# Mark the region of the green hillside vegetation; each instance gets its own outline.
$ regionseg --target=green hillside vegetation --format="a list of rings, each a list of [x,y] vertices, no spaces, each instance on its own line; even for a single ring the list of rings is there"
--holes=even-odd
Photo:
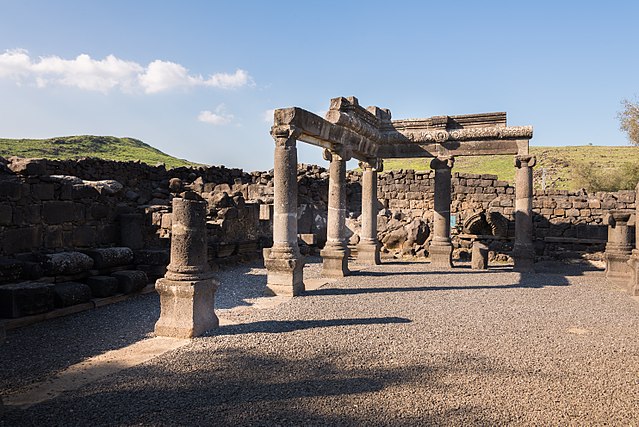
[[[537,164],[534,169],[534,188],[542,188],[542,182],[547,189],[564,189],[573,190],[584,188],[590,191],[614,191],[624,189],[634,189],[639,179],[639,147],[625,146],[586,146],[540,147],[531,146],[529,151],[537,157]],[[502,180],[514,182],[515,169],[512,155],[496,156],[456,157],[453,172],[497,175]],[[386,160],[384,164],[385,170],[411,169],[420,170],[429,170],[430,159],[398,159],[394,160]]]
[[[65,159],[78,159],[84,157],[95,157],[109,160],[126,161],[140,161],[152,165],[163,163],[169,168],[184,166],[195,165],[194,163],[168,155],[153,147],[139,140],[131,138],[122,138],[110,136],[98,136],[83,135],[77,136],[58,137],[47,139],[0,139],[0,156],[6,157],[15,156],[30,158]]]

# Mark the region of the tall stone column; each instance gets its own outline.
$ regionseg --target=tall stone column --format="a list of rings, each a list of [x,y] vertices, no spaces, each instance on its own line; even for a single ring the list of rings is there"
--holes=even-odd
[[[186,198],[173,198],[171,249],[171,258],[164,278],[158,279],[155,286],[160,296],[161,310],[160,317],[155,326],[155,335],[182,338],[188,338],[200,335],[208,330],[218,327],[219,321],[214,311],[214,297],[219,282],[215,279],[208,263],[207,250],[206,217],[207,202],[202,200],[194,193],[185,193]]]
[[[632,251],[631,256],[628,262],[631,271],[631,275],[628,286],[630,294],[634,296],[639,296],[639,182],[636,187],[636,192],[635,203],[636,207],[635,220],[635,247]]]
[[[322,275],[325,277],[342,277],[349,274],[348,263],[349,252],[345,221],[346,213],[346,161],[350,159],[350,155],[344,150],[340,151],[324,150],[324,158],[330,162],[329,174],[328,214],[327,225],[327,242],[320,254],[323,259]]]
[[[624,284],[630,281],[631,271],[628,264],[632,252],[631,235],[629,224],[632,215],[632,211],[613,210],[607,215],[608,231],[608,239],[605,250],[606,268],[606,277]]]
[[[429,253],[432,266],[438,268],[452,268],[452,246],[450,236],[450,216],[451,194],[451,170],[454,164],[454,158],[451,156],[440,156],[435,158],[431,161],[430,166],[435,172],[433,236],[429,249]]]
[[[513,250],[514,270],[521,272],[534,272],[534,257],[533,234],[532,210],[533,194],[533,168],[536,163],[536,158],[534,155],[524,154],[515,156],[516,177],[515,178],[515,241]]]
[[[274,168],[274,204],[273,227],[273,247],[264,250],[264,260],[267,271],[267,287],[273,294],[292,296],[299,295],[304,291],[303,274],[304,259],[300,253],[297,238],[297,196],[298,192],[297,177],[297,159],[296,138],[298,134],[295,129],[288,127],[273,127],[271,134],[275,141]]]
[[[359,166],[362,170],[362,206],[361,227],[360,240],[357,246],[358,260],[361,262],[372,265],[377,265],[381,263],[380,256],[380,244],[377,238],[377,218],[378,210],[377,187],[377,173],[383,170],[383,161],[379,158],[373,163],[365,162],[360,162]]]

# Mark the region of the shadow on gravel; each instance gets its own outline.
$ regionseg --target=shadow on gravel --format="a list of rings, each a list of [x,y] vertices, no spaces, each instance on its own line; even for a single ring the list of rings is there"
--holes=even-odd
[[[455,354],[434,363],[415,361],[404,363],[400,366],[380,365],[377,354],[360,353],[360,364],[344,364],[343,355],[338,353],[315,355],[300,347],[298,356],[273,354],[268,355],[258,349],[228,348],[215,351],[204,347],[190,349],[186,360],[183,354],[162,363],[143,364],[106,379],[100,384],[70,395],[64,395],[25,410],[10,409],[0,421],[0,426],[43,425],[180,425],[250,426],[292,425],[301,426],[422,425],[503,425],[507,419],[507,409],[497,413],[489,407],[460,404],[453,396],[465,393],[465,384],[450,383],[450,375],[458,376],[467,371],[497,376],[504,370],[489,359],[476,361],[464,354]],[[261,346],[279,348],[278,342],[265,340]],[[434,403],[449,395],[450,399],[439,405]],[[301,344],[308,348],[311,343]]]
[[[254,333],[284,333],[308,329],[360,325],[387,324],[410,323],[410,319],[398,317],[383,317],[379,318],[365,318],[343,319],[311,320],[279,321],[262,321],[245,324],[223,326],[216,330],[210,332],[206,336],[232,335]]]

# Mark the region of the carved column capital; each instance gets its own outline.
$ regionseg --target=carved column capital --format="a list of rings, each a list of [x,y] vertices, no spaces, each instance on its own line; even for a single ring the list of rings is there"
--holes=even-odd
[[[275,141],[276,146],[291,147],[295,145],[297,138],[301,134],[301,130],[293,126],[283,126],[272,126],[271,131],[271,135]]]
[[[533,168],[536,164],[536,156],[528,154],[524,154],[526,155],[516,155],[514,159],[514,164],[516,168],[528,167]]]
[[[617,210],[613,210],[606,216],[605,221],[606,224],[615,227],[618,223],[621,225],[626,225],[631,220],[632,212],[630,211]]]
[[[332,161],[333,159],[338,160],[347,161],[351,159],[352,155],[351,150],[345,146],[341,145],[331,149],[324,149],[323,154],[323,158],[328,161]]]
[[[433,158],[430,163],[430,165],[431,169],[435,170],[440,169],[451,169],[454,165],[454,157],[452,156],[440,156]]]
[[[371,158],[364,161],[360,161],[358,165],[359,165],[360,169],[365,170],[369,170],[375,172],[382,172],[383,170],[383,159],[377,158]]]

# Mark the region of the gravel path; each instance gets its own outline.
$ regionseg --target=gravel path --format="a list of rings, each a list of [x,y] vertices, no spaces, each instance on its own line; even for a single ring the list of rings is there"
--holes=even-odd
[[[564,266],[563,275],[543,273],[523,277],[504,268],[478,272],[462,267],[449,272],[434,272],[427,263],[391,263],[361,271],[271,309],[259,310],[241,309],[264,289],[264,270],[248,266],[220,273],[222,285],[217,299],[223,315],[234,314],[242,324],[225,326],[172,352],[26,410],[9,410],[3,414],[0,425],[470,425],[594,425],[637,425],[639,421],[639,304],[605,280],[602,272]],[[29,327],[9,335],[9,343],[0,347],[1,391],[12,391],[90,355],[149,336],[158,313],[157,297],[145,296],[127,302]],[[317,276],[318,264],[306,268],[307,277]],[[554,272],[555,265],[541,271]]]

